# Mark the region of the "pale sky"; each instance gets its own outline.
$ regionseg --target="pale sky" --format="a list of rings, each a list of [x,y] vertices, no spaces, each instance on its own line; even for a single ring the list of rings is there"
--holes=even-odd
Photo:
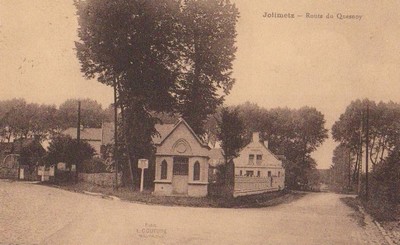
[[[266,0],[234,0],[241,14],[237,28],[237,58],[234,64],[234,76],[237,81],[226,101],[228,105],[240,104],[246,101],[254,102],[266,108],[282,107],[299,108],[305,105],[315,107],[323,113],[327,121],[328,130],[352,100],[366,98],[377,100],[400,102],[399,94],[400,90],[400,51],[400,16],[397,12],[400,8],[398,1],[324,1],[302,0],[298,1]],[[16,97],[32,102],[58,105],[69,98],[91,98],[100,102],[105,107],[112,102],[112,90],[96,81],[85,80],[80,72],[79,64],[74,51],[74,42],[77,38],[77,22],[73,0],[0,0],[0,100],[10,99]],[[313,155],[320,168],[329,168],[335,143],[330,139]],[[263,18],[264,12],[273,13],[294,13],[296,18],[292,19]],[[337,20],[338,13],[362,16],[361,20]],[[324,15],[322,19],[305,18],[306,13]],[[329,13],[333,15],[334,19],[324,18]]]

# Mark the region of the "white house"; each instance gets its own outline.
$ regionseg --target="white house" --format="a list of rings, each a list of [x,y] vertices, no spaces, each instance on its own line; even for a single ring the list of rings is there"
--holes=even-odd
[[[207,144],[202,141],[194,132],[185,120],[181,119],[175,124],[156,125],[156,128],[160,135],[159,137],[154,137],[153,140],[156,146],[155,178],[154,183],[155,183],[154,192],[155,195],[173,195],[194,196],[199,197],[206,196],[208,192],[209,156],[210,149]]]
[[[281,160],[268,149],[268,142],[260,142],[259,133],[257,132],[253,134],[252,141],[241,150],[239,157],[234,159],[235,173],[234,196],[240,196],[280,190],[284,188],[285,176],[285,170]]]

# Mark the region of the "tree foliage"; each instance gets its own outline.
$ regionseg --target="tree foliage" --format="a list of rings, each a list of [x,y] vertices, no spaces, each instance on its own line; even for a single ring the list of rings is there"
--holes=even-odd
[[[78,142],[77,140],[67,136],[60,136],[53,138],[49,145],[47,154],[45,160],[48,165],[55,164],[59,162],[64,162],[70,165],[75,163],[79,172],[81,169],[81,163],[84,161],[92,158],[95,152],[95,151],[91,145],[84,141]]]
[[[399,145],[396,145],[390,152],[387,157],[376,165],[371,173],[371,177],[369,181],[370,198],[366,205],[366,210],[379,220],[388,220],[393,221],[397,215],[396,211],[400,201],[400,150]],[[360,195],[364,196],[366,190],[362,187]],[[365,180],[363,180],[362,186],[365,186]]]
[[[57,120],[59,121],[59,125],[64,129],[71,127],[77,127],[78,117],[78,102],[81,101],[81,125],[86,128],[100,128],[103,122],[110,121],[110,118],[106,116],[106,111],[102,109],[102,106],[97,101],[87,98],[85,99],[69,99],[62,103],[59,107]]]
[[[119,90],[123,106],[131,102],[142,105],[145,109],[158,111],[168,109],[174,101],[172,94],[175,88],[175,80],[178,74],[179,41],[178,24],[175,20],[179,12],[179,2],[172,0],[162,1],[150,0],[146,1],[138,0],[121,0],[117,1],[103,0],[89,0],[85,1],[77,1],[77,5],[79,20],[78,34],[81,41],[76,42],[77,55],[81,63],[81,70],[87,78],[97,77],[100,82],[111,85],[117,80],[120,85]]]
[[[335,123],[332,128],[332,133],[333,139],[350,150],[353,161],[351,164],[353,167],[352,181],[356,182],[360,171],[359,167],[363,152],[363,148],[368,144],[369,148],[368,156],[373,168],[380,165],[399,143],[400,135],[400,104],[392,102],[377,102],[365,99],[352,101],[347,107],[345,111]],[[367,143],[366,133],[367,106],[369,115],[368,122],[369,139]]]
[[[49,139],[51,136],[59,134],[68,127],[77,127],[78,100],[74,99],[70,99],[61,104],[58,109],[55,105],[51,105],[32,103],[28,103],[22,99],[13,99],[9,100],[0,101],[0,141],[9,141],[13,139],[26,138],[35,138],[40,140]],[[101,127],[102,122],[111,121],[98,102],[90,99],[83,99],[81,109],[81,122],[86,127]]]
[[[46,153],[46,151],[45,150],[37,139],[35,139],[30,142],[27,143],[29,144],[25,144],[21,141],[13,143],[16,144],[21,143],[22,147],[19,154],[20,154],[19,163],[22,165],[26,165],[32,168],[36,166],[41,164],[43,156],[44,157]]]
[[[57,115],[57,108],[53,105],[41,105],[34,103],[28,103],[22,99],[14,99],[10,100],[0,101],[0,135],[3,141],[9,141],[13,138],[31,138],[35,137],[43,140],[49,134],[55,130],[58,126]]]
[[[351,183],[352,177],[352,169],[355,163],[354,162],[353,155],[351,154],[351,150],[344,145],[340,144],[335,148],[333,152],[332,163],[330,170],[331,183],[336,190],[340,191],[349,190],[351,187],[352,181]]]
[[[236,6],[229,1],[203,0],[186,0],[182,10],[183,49],[182,58],[184,71],[180,78],[179,86],[180,84],[179,98],[181,102],[179,109],[183,117],[191,126],[196,133],[200,135],[204,134],[204,124],[208,116],[214,113],[218,106],[222,104],[224,97],[220,94],[228,94],[234,84],[234,80],[231,76],[232,72],[232,63],[235,58],[236,46],[235,48],[236,28],[236,24],[239,14]]]
[[[244,125],[239,115],[237,110],[230,110],[227,108],[223,108],[221,112],[221,119],[218,123],[218,128],[219,128],[217,137],[221,143],[221,146],[225,160],[225,164],[228,164],[229,161],[238,156],[239,152],[244,145],[244,138],[243,140],[244,132]]]

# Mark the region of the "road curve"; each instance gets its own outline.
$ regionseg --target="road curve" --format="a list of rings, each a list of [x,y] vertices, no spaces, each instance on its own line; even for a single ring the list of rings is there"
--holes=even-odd
[[[105,199],[43,186],[18,182],[0,181],[0,244],[138,244],[324,244],[385,244],[384,239],[373,225],[368,224],[364,227],[359,226],[352,216],[354,212],[340,201],[340,195],[329,193],[311,193],[302,198],[291,203],[266,208],[252,209],[222,209],[200,208],[170,207],[139,204]]]

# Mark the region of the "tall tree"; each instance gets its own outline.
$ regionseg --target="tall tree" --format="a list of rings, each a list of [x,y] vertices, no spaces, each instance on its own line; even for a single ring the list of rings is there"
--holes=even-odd
[[[239,15],[238,10],[235,5],[228,0],[185,0],[183,5],[182,16],[183,43],[184,47],[182,55],[183,72],[180,77],[178,94],[181,105],[179,109],[183,117],[191,126],[196,133],[200,135],[205,134],[204,124],[208,116],[216,111],[217,107],[223,103],[224,96],[220,94],[228,94],[234,84],[234,80],[231,76],[232,72],[232,63],[235,58],[236,46],[235,48],[236,28],[236,24]]]
[[[78,0],[76,2],[79,26],[78,33],[80,41],[76,43],[77,55],[81,63],[81,70],[87,78],[97,78],[99,82],[109,85],[117,83],[118,93],[118,104],[121,109],[122,117],[126,148],[129,152],[128,157],[135,165],[135,170],[138,157],[144,157],[149,158],[148,152],[142,149],[152,149],[151,136],[156,133],[154,126],[155,122],[149,112],[171,111],[176,102],[176,80],[182,68],[180,59],[182,51],[181,32],[182,26],[179,21],[181,13],[180,0],[167,0],[163,1],[153,0]]]
[[[350,187],[352,183],[352,169],[354,164],[353,160],[354,160],[351,150],[344,145],[340,144],[333,150],[332,164],[330,169],[332,181],[334,186],[340,190],[343,190]]]

